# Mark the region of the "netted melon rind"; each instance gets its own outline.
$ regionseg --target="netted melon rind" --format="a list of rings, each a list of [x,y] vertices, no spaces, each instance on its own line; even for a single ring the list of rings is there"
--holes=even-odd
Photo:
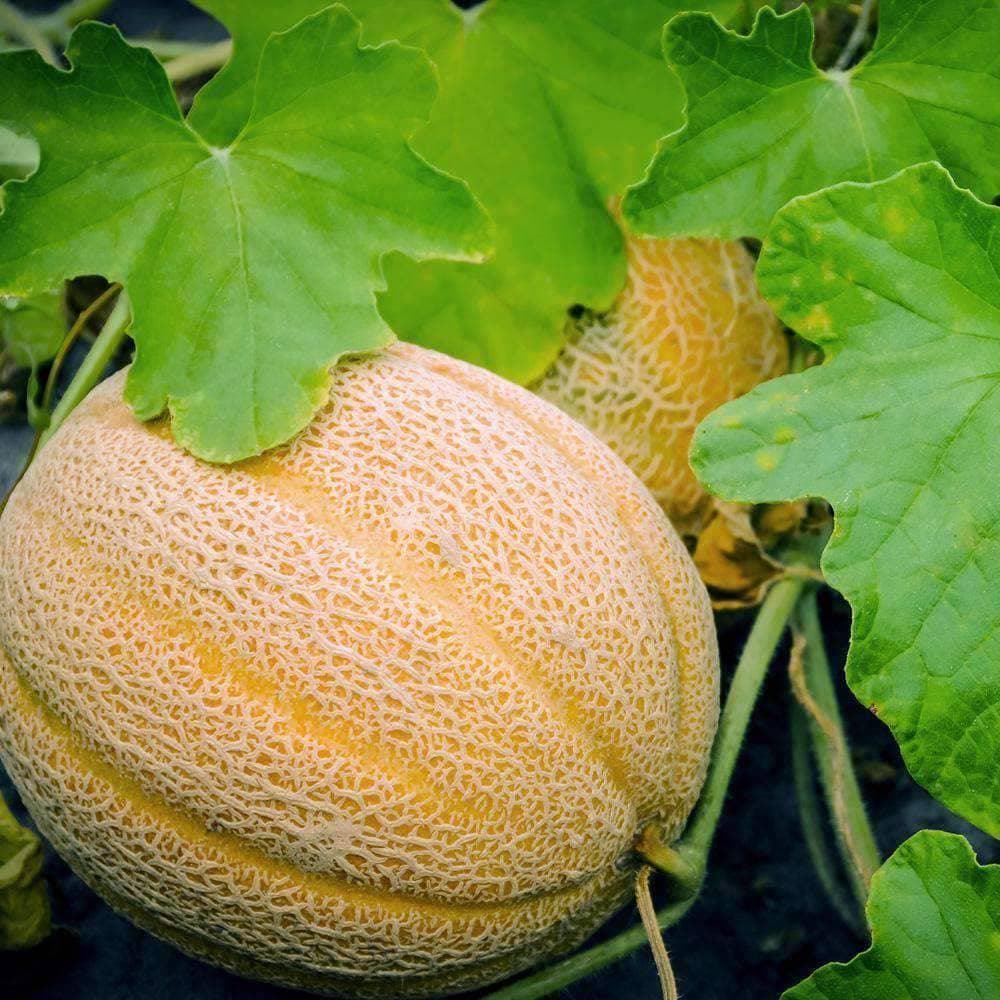
[[[140,426],[121,401],[121,375],[99,386],[51,441],[13,497],[0,525],[0,742],[3,758],[42,831],[100,893],[154,932],[219,964],[288,985],[358,996],[425,995],[484,984],[538,962],[584,938],[629,895],[629,847],[641,824],[658,820],[669,837],[679,832],[702,782],[718,709],[717,653],[708,601],[684,548],[646,492],[603,445],[547,404],[485,372],[406,344],[337,369],[330,404],[290,446],[233,468],[211,467],[178,450],[164,426]]]
[[[628,281],[615,306],[605,315],[588,314],[570,323],[568,343],[547,374],[532,389],[586,426],[614,450],[639,477],[681,532],[696,535],[709,499],[690,468],[688,454],[694,429],[712,410],[787,370],[788,348],[780,323],[755,286],[752,256],[736,241],[627,237]]]

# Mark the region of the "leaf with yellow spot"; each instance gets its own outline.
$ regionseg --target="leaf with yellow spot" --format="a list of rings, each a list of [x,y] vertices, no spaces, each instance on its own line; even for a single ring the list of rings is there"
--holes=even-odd
[[[995,779],[1000,750],[1000,465],[996,460],[1000,415],[1000,209],[981,203],[937,165],[920,165],[874,185],[845,183],[791,203],[777,214],[757,267],[761,288],[790,325],[823,347],[824,364],[768,383],[711,415],[696,433],[691,462],[710,490],[726,499],[757,503],[822,495],[836,509],[836,528],[822,560],[827,579],[851,601],[855,616],[847,672],[851,688],[894,732],[912,775],[951,809],[994,835],[1000,834],[1000,788]]]

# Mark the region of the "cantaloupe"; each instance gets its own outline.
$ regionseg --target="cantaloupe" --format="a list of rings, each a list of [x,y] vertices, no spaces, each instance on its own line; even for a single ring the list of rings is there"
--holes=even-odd
[[[41,830],[81,876],[122,913],[188,952],[254,978],[351,997],[428,996],[485,985],[575,947],[631,895],[637,864],[633,840],[650,823],[669,841],[680,832],[703,780],[718,709],[718,656],[707,597],[683,545],[647,492],[610,450],[552,406],[486,372],[415,347],[399,346],[336,369],[330,402],[291,445],[234,467],[205,465],[176,447],[164,422],[140,425],[122,402],[122,375],[93,392],[42,451],[0,519],[0,714],[3,759]]]
[[[638,238],[627,236],[628,284],[607,314],[586,313],[570,321],[567,346],[534,390],[585,425],[622,457],[648,488],[683,534],[697,534],[710,500],[689,467],[688,454],[694,429],[715,408],[788,369],[787,343],[779,321],[758,292],[753,278],[753,260],[741,243],[715,240]]]

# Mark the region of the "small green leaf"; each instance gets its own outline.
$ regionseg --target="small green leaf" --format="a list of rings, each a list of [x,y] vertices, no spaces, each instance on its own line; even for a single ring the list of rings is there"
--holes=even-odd
[[[691,462],[710,490],[729,499],[767,502],[811,495],[827,497],[837,513],[836,528],[822,560],[828,581],[847,596],[855,612],[846,674],[856,696],[892,728],[913,776],[947,806],[994,835],[1000,835],[1000,785],[995,781],[1000,750],[1000,613],[995,582],[1000,579],[1000,469],[996,457],[1000,412],[1000,209],[982,204],[935,165],[921,165],[874,185],[843,184],[793,202],[776,216],[758,265],[759,286],[788,324],[825,349],[825,364],[769,383],[710,415],[696,433]]]
[[[1000,995],[1000,865],[979,866],[968,842],[962,836],[927,830],[917,833],[899,847],[874,876],[866,909],[872,933],[872,946],[847,964],[832,963],[782,995],[784,1000],[993,1000]]]
[[[55,356],[66,334],[66,322],[61,291],[50,290],[23,298],[13,297],[0,297],[0,345],[6,348],[14,362],[20,367],[28,367],[35,371]]]
[[[653,235],[763,236],[774,213],[790,199],[840,181],[876,181],[918,162],[938,160],[961,182],[989,201],[1000,187],[1000,45],[1000,4],[993,0],[881,0],[877,41],[863,62],[845,72],[819,71],[812,59],[813,24],[805,4],[782,16],[763,7],[748,37],[727,32],[708,15],[680,15],[669,24],[664,40],[665,54],[682,79],[687,92],[687,125],[665,139],[645,181],[629,191],[623,214],[636,231]]]
[[[39,368],[55,357],[67,333],[62,291],[47,291],[25,297],[0,297],[0,348],[5,349],[16,365],[30,369],[27,396],[27,412],[29,421],[35,428],[44,428],[49,422],[49,414],[37,404],[40,390]]]
[[[76,29],[68,47],[69,74],[47,66],[33,53],[0,54],[0,120],[11,120],[38,139],[42,166],[28,181],[7,184],[7,208],[0,221],[0,291],[25,294],[49,288],[65,277],[94,272],[125,285],[133,306],[136,357],[126,395],[141,420],[170,409],[178,443],[209,461],[236,461],[286,441],[305,425],[328,394],[330,366],[343,354],[375,350],[393,337],[375,308],[382,254],[397,250],[408,254],[473,260],[485,250],[485,216],[464,185],[439,172],[412,151],[407,139],[427,116],[436,91],[433,69],[423,54],[401,46],[359,47],[359,25],[343,7],[333,7],[264,44],[243,127],[229,146],[210,145],[184,121],[162,68],[148,51],[127,46],[116,29],[90,22]]]
[[[18,823],[0,795],[0,951],[32,947],[48,935],[50,928],[50,912],[47,891],[42,875],[43,855],[41,843],[35,834]]]

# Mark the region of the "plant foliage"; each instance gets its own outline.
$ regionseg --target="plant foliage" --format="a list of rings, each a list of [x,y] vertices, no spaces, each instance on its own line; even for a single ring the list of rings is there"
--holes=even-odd
[[[829,964],[783,995],[783,1000],[884,1000],[930,998],[937,1000],[967,1000],[1000,996],[1000,865],[979,866],[967,841],[960,836],[934,831],[921,831],[902,844],[873,878],[867,912],[872,933],[872,946],[847,964]]]
[[[627,195],[624,214],[636,230],[654,235],[763,236],[774,213],[791,198],[841,181],[878,181],[913,163],[936,160],[952,171],[956,179],[986,199],[1000,191],[1000,47],[1000,6],[993,0],[881,0],[878,37],[872,50],[855,68],[821,71],[813,61],[814,26],[806,4],[780,16],[769,7],[761,8],[749,37],[728,32],[707,14],[684,14],[671,21],[663,37],[667,57],[683,81],[687,95],[686,125],[665,139],[645,181]]]
[[[492,0],[462,12],[450,0],[349,0],[350,12],[323,0],[197,0],[234,38],[230,59],[182,112],[163,67],[151,51],[127,44],[115,27],[86,22],[68,38],[67,70],[0,40],[0,337],[5,357],[33,371],[52,358],[66,333],[61,296],[52,290],[71,277],[98,274],[125,286],[137,351],[127,399],[142,420],[169,412],[176,441],[203,459],[228,463],[288,441],[327,399],[331,368],[342,356],[374,351],[398,335],[528,383],[542,375],[564,344],[568,309],[612,305],[626,281],[622,223],[653,236],[765,237],[756,276],[761,289],[789,326],[822,349],[824,362],[760,387],[716,412],[698,430],[692,463],[711,491],[731,501],[773,502],[824,496],[836,511],[835,529],[821,561],[825,580],[846,595],[854,611],[847,679],[856,696],[892,729],[912,775],[955,813],[1000,837],[1000,0],[882,0],[872,49],[855,64],[851,42],[838,65],[822,69],[815,59],[838,49],[850,11],[805,4],[781,15],[761,0]],[[788,1000],[1000,997],[1000,878],[997,867],[979,867],[962,837],[924,830],[903,844],[872,879],[868,910],[873,946],[846,965],[829,965],[787,993]],[[29,947],[48,932],[40,846],[0,802],[0,947]],[[748,645],[759,678],[807,583],[768,555],[785,604],[765,605]],[[506,995],[540,996],[549,986],[572,982],[643,935],[628,931]],[[728,779],[713,787],[720,759],[731,769],[742,733],[721,739],[695,829],[706,853]],[[6,17],[51,62],[58,60],[46,30],[73,19],[78,3],[46,18]],[[759,9],[748,35],[728,31],[718,21]],[[838,814],[833,780],[827,783],[835,821],[868,823],[862,808]],[[691,904],[685,899],[660,912],[665,927]],[[753,694],[722,717],[748,717]],[[815,46],[816,23],[839,25]],[[664,853],[687,859],[690,842]]]
[[[361,49],[357,21],[336,6],[269,40],[263,48],[253,88],[239,92],[247,114],[236,139],[224,146],[211,145],[184,119],[163,71],[148,51],[129,46],[114,28],[87,22],[75,31],[67,51],[72,72],[55,70],[30,51],[0,54],[0,120],[13,120],[31,132],[41,151],[41,166],[27,181],[8,183],[0,255],[0,292],[23,294],[43,291],[76,274],[97,273],[124,284],[133,304],[137,352],[126,396],[142,420],[170,410],[177,442],[213,462],[239,460],[285,441],[305,425],[327,396],[330,365],[344,354],[369,351],[389,343],[393,334],[377,312],[374,293],[381,283],[380,258],[391,249],[419,256],[474,257],[486,248],[482,213],[464,185],[439,172],[411,150],[407,139],[427,114],[437,86],[426,56],[398,45]],[[228,94],[222,100],[231,113],[238,98]]]
[[[34,833],[18,823],[4,801],[0,797],[0,952],[31,947],[47,936],[50,926],[50,914],[48,898],[42,874],[43,854],[40,840]]]
[[[843,184],[793,202],[776,215],[758,266],[759,286],[788,324],[823,348],[825,364],[768,383],[711,415],[700,428],[691,454],[695,469],[714,492],[734,500],[761,501],[823,495],[833,504],[838,521],[822,562],[826,578],[850,600],[854,614],[847,675],[855,694],[894,730],[912,775],[949,807],[994,835],[1000,834],[1000,796],[995,778],[1000,746],[997,692],[1000,681],[1000,606],[995,598],[1000,569],[1000,480],[992,460],[1000,419],[1000,211],[958,188],[941,167],[925,164],[873,185]]]
[[[487,262],[419,261],[397,254],[386,260],[388,291],[380,297],[381,313],[399,336],[485,366],[522,384],[541,376],[563,345],[567,309],[579,303],[595,310],[609,307],[625,282],[624,241],[610,205],[643,171],[659,137],[681,124],[682,90],[662,59],[659,44],[663,23],[679,10],[708,9],[725,18],[737,7],[734,0],[682,3],[677,0],[602,0],[581,5],[573,0],[495,0],[471,11],[461,11],[449,0],[352,0],[351,11],[362,20],[366,43],[398,40],[425,50],[435,62],[441,89],[429,123],[414,137],[415,148],[432,162],[467,181],[490,214],[495,230],[496,253]],[[271,32],[285,30],[323,5],[322,0],[297,0],[275,5],[241,3],[236,0],[199,0],[199,4],[233,30],[234,52],[226,67],[197,94],[189,120],[210,142],[230,142],[243,123],[259,55]]]

